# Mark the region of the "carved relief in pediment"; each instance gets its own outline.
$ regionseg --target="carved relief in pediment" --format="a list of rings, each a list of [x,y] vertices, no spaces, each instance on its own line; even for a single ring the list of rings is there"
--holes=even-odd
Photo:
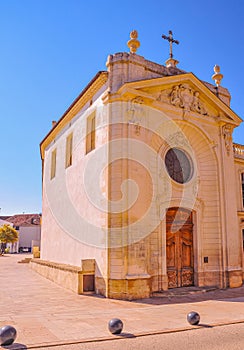
[[[181,108],[184,110],[184,113],[192,111],[203,115],[209,115],[208,111],[205,105],[201,100],[199,91],[197,91],[191,88],[189,84],[186,83],[174,86],[171,90],[162,90],[158,95],[156,99],[161,102],[168,103]]]
[[[166,103],[170,103],[170,99],[171,89],[166,89],[168,90],[162,90],[157,94],[156,99],[158,101]]]

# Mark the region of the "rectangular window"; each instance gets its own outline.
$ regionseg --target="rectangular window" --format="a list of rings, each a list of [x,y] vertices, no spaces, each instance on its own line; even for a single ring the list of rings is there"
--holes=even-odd
[[[56,173],[56,153],[57,155],[56,149],[52,151],[51,158],[51,174],[50,178],[53,179],[55,177]]]
[[[71,133],[66,139],[66,151],[65,166],[66,168],[72,165],[72,156],[73,140],[73,133]]]
[[[242,193],[242,204],[244,208],[244,173],[241,174],[241,179]]]
[[[96,143],[96,118],[95,111],[92,115],[87,118],[87,124],[86,141],[86,153],[88,153],[94,149],[95,149]]]

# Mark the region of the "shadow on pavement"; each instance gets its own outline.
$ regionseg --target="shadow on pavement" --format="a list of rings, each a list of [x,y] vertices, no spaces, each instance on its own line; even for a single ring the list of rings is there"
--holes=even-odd
[[[26,350],[27,348],[27,346],[23,344],[19,343],[13,343],[13,344],[6,346],[1,346],[0,349],[4,349],[15,350]]]
[[[158,295],[159,296],[154,296],[150,298],[140,299],[131,301],[131,302],[141,304],[155,305],[172,304],[195,303],[205,301],[213,300],[217,301],[240,302],[244,302],[244,286],[237,288],[217,289],[213,291],[209,291],[201,293],[186,294],[180,295],[169,295],[166,293],[162,292],[162,296]]]
[[[208,328],[213,328],[213,326],[206,324],[199,323],[198,325],[199,327]]]
[[[124,338],[136,338],[136,336],[135,335],[131,333],[124,332],[117,335]]]

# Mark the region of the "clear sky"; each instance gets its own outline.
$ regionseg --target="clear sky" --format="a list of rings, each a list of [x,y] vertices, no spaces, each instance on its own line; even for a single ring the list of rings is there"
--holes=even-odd
[[[109,0],[0,0],[0,126],[1,130],[0,143],[0,215],[20,213],[41,213],[41,163],[39,149],[39,144],[50,129],[52,120],[58,120],[76,97],[99,70],[107,70],[105,65],[108,54],[119,52],[128,51],[127,44],[130,31],[134,29],[138,31],[141,44],[138,54],[150,60],[163,64],[168,57],[168,43],[160,37],[171,29],[181,44],[174,47],[174,57],[180,61],[178,68],[192,72],[202,80],[212,82],[213,66],[219,64],[223,75],[222,86],[228,88],[232,96],[231,108],[244,120],[244,0],[238,0],[176,0],[172,1],[160,0],[125,0],[121,1]],[[234,141],[244,144],[244,124],[234,132]]]

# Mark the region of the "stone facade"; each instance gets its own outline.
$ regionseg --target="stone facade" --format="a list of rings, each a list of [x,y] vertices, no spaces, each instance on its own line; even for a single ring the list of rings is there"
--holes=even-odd
[[[149,297],[153,292],[186,285],[228,287],[239,287],[243,280],[243,264],[242,233],[244,229],[244,208],[241,179],[244,172],[244,146],[232,144],[232,132],[242,121],[230,108],[230,95],[227,89],[201,81],[192,74],[183,71],[174,66],[166,67],[147,60],[134,53],[118,53],[107,57],[107,71],[99,72],[41,143],[41,151],[43,163],[43,199],[41,265],[37,271],[48,277],[48,265],[53,264],[62,270],[58,283],[65,285],[66,278],[62,264],[81,268],[81,261],[91,258],[94,262],[94,292],[108,297],[128,300]],[[83,288],[76,285],[70,289],[83,293]]]

